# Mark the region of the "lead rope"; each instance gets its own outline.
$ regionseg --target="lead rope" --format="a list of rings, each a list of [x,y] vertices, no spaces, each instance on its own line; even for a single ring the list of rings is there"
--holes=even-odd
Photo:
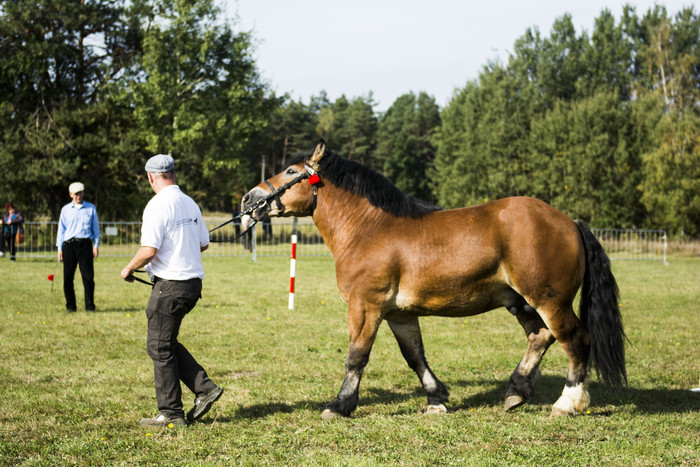
[[[156,283],[148,281],[147,281],[138,277],[134,276],[134,273],[146,273],[146,271],[137,269],[129,276],[127,277],[137,282],[154,287]]]

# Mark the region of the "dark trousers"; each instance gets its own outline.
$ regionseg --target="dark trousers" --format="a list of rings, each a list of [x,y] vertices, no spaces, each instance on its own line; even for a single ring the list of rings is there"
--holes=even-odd
[[[79,266],[83,284],[85,297],[85,310],[95,310],[94,295],[95,282],[94,284],[93,250],[92,241],[89,239],[72,239],[63,243],[62,248],[63,255],[64,287],[64,293],[66,301],[66,309],[72,310],[76,310],[76,298],[74,288],[74,280],[76,267]]]
[[[2,245],[2,252],[5,253],[6,246],[9,251],[11,260],[15,260],[16,254],[15,236],[17,229],[13,229],[11,225],[9,229],[6,226],[6,230],[3,232]]]
[[[177,339],[182,320],[187,313],[192,310],[201,296],[201,279],[195,279],[184,281],[171,281],[156,279],[146,310],[148,320],[147,351],[154,364],[154,377],[156,396],[159,412],[169,418],[184,418],[180,380],[197,396],[204,396],[217,388],[203,368]]]

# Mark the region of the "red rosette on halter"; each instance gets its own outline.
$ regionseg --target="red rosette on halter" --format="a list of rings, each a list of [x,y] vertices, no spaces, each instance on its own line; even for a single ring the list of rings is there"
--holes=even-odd
[[[319,176],[318,175],[314,173],[309,178],[309,184],[313,185],[319,182],[320,180]]]

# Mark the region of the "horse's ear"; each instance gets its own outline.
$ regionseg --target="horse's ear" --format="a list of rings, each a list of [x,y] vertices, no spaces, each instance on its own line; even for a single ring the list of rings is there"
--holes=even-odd
[[[311,158],[311,161],[317,163],[322,159],[325,154],[326,146],[326,142],[322,139],[321,138],[319,142],[317,145]]]

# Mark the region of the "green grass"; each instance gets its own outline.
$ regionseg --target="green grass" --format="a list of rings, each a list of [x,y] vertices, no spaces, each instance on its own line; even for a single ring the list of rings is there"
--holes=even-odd
[[[451,391],[450,413],[443,416],[424,416],[426,400],[414,374],[408,369],[387,326],[382,325],[361,385],[359,407],[349,419],[321,421],[320,411],[336,394],[342,381],[347,340],[346,309],[337,292],[332,259],[299,257],[297,264],[296,310],[287,310],[289,260],[282,258],[260,258],[257,264],[245,258],[206,258],[203,299],[184,321],[180,338],[227,392],[202,422],[181,430],[143,429],[137,421],[156,412],[151,363],[145,352],[147,286],[122,282],[118,274],[128,259],[104,258],[96,263],[98,313],[63,313],[62,274],[57,268],[53,294],[47,276],[55,271],[55,261],[0,259],[1,310],[0,465],[176,464],[197,465],[381,465],[525,465],[676,465],[700,463],[700,394],[688,391],[700,384],[700,259],[671,258],[669,267],[656,262],[613,262],[614,271],[620,284],[625,328],[631,343],[627,348],[629,388],[612,394],[593,379],[590,389],[593,403],[589,413],[572,418],[549,418],[551,407],[563,389],[567,360],[557,343],[544,358],[536,395],[530,403],[509,414],[501,410],[508,377],[526,349],[523,331],[508,311],[500,310],[467,319],[421,318],[427,355],[435,372]],[[75,279],[80,308],[83,286]],[[193,399],[185,388],[187,410]]]

